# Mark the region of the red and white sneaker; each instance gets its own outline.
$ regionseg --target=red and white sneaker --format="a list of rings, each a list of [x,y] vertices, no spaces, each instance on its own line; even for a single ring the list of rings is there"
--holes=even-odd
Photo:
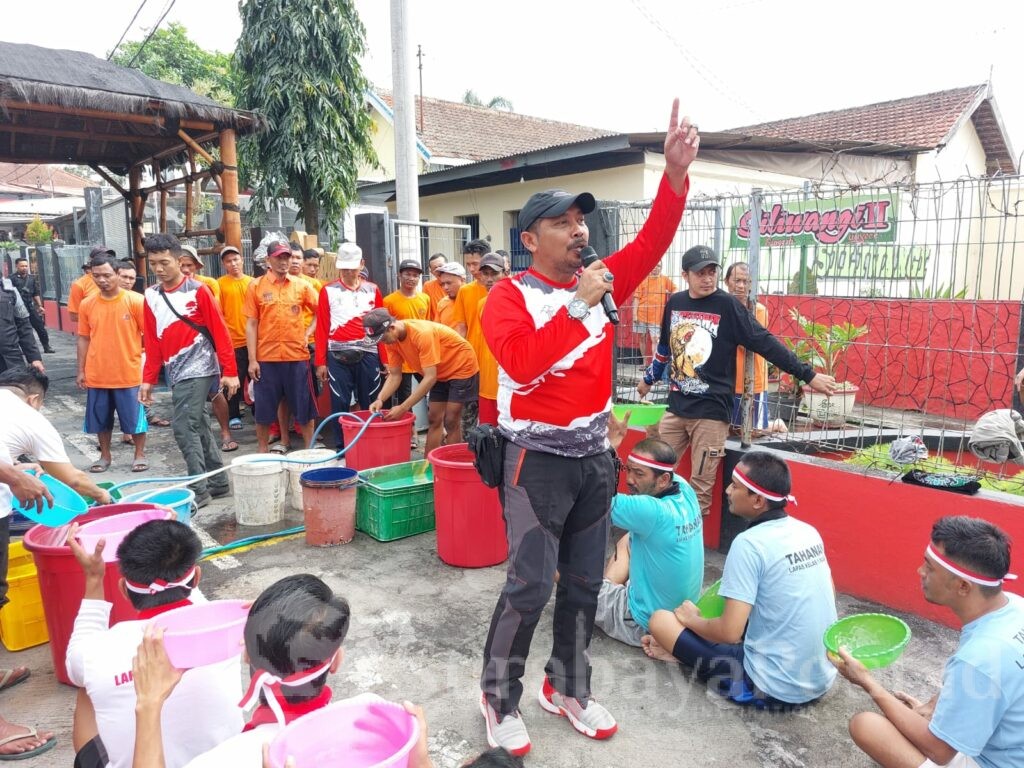
[[[481,696],[480,704],[481,712],[485,719],[488,745],[493,748],[501,747],[513,755],[520,757],[526,755],[532,747],[526,728],[519,711],[500,717],[488,703],[485,697]]]
[[[538,702],[545,711],[567,718],[576,730],[592,739],[601,740],[609,738],[617,732],[617,723],[605,707],[592,698],[583,703],[576,699],[559,693],[545,676],[543,684],[538,696]]]

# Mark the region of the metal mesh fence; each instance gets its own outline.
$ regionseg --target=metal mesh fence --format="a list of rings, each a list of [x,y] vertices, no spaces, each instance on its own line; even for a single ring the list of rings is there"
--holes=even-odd
[[[723,266],[752,259],[752,239],[756,239],[757,294],[769,312],[768,328],[808,362],[851,384],[851,395],[826,398],[805,395],[780,432],[759,436],[798,450],[832,454],[866,467],[894,471],[900,468],[888,458],[887,446],[898,437],[921,434],[932,453],[929,468],[979,474],[990,487],[1024,492],[1024,475],[1017,477],[1019,467],[980,463],[968,450],[967,441],[976,418],[991,410],[1019,406],[1012,380],[1021,363],[1021,298],[1024,293],[1024,228],[1024,184],[1021,177],[998,177],[941,183],[848,189],[810,188],[760,193],[760,216],[752,214],[752,196],[692,198],[674,242],[661,264],[677,291],[687,288],[680,269],[680,254],[694,244],[711,245],[722,257]],[[642,323],[662,307],[642,307],[631,301],[617,332],[615,391],[619,401],[636,401],[635,386],[655,344]],[[648,216],[649,204],[604,203],[600,214],[611,230],[610,248],[632,240]],[[781,383],[770,380],[768,398],[773,419],[792,402],[785,391],[789,383],[784,376]],[[668,385],[661,381],[648,398],[656,403],[667,399]]]
[[[449,262],[454,260],[464,265],[462,252],[463,246],[471,237],[471,229],[469,225],[426,222],[411,222],[388,218],[388,242],[389,251],[386,255],[387,262],[385,280],[375,280],[384,292],[389,292],[397,289],[397,267],[400,262],[409,259],[417,261],[424,271],[424,275],[428,275],[428,260],[431,255],[441,252]]]

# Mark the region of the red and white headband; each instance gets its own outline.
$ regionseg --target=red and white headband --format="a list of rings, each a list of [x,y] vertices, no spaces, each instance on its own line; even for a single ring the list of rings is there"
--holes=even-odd
[[[781,495],[763,488],[752,481],[737,468],[733,470],[732,477],[750,490],[764,497],[770,501],[786,501],[796,505],[798,500],[792,495]]]
[[[248,689],[238,705],[244,712],[255,706],[259,699],[259,694],[264,691],[267,703],[273,712],[278,722],[283,727],[286,723],[285,714],[274,690],[274,686],[297,687],[313,681],[327,672],[332,664],[337,652],[322,664],[312,669],[298,672],[283,678],[277,676],[265,670],[253,670]]]
[[[148,585],[133,582],[125,579],[126,589],[134,593],[147,595],[151,595],[171,589],[182,587],[192,589],[191,583],[196,575],[196,568],[194,565],[182,578],[176,581],[170,582],[160,579],[158,579]]]
[[[627,458],[627,462],[632,462],[663,472],[674,472],[675,466],[670,464],[662,463],[650,458],[639,456],[634,453],[630,453]]]
[[[1002,585],[1004,580],[1016,580],[1018,576],[1009,572],[1001,578],[995,579],[969,571],[963,566],[954,563],[938,552],[929,544],[926,548],[926,555],[950,572],[968,581],[982,586],[997,587]]]

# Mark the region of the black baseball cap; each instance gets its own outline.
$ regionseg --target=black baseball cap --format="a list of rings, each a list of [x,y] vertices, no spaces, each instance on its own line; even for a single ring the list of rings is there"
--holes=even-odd
[[[367,313],[362,319],[362,321],[366,334],[368,340],[375,343],[380,341],[384,333],[396,320],[385,308],[377,308]]]
[[[423,271],[422,265],[418,261],[411,259],[400,261],[398,268],[399,272],[412,269],[422,273]]]
[[[89,261],[98,256],[107,256],[116,257],[116,253],[115,250],[104,245],[96,245],[90,250]],[[85,266],[91,266],[88,262]]]
[[[585,215],[591,212],[596,208],[596,201],[592,194],[586,192],[576,195],[561,189],[553,189],[533,194],[518,213],[518,228],[522,231],[528,230],[537,219],[554,217],[562,215],[571,207],[576,204]]]
[[[499,273],[499,274],[504,272],[504,261],[500,255],[492,252],[483,256],[478,267],[481,269],[487,267]]]
[[[713,249],[705,245],[699,245],[691,248],[684,253],[682,257],[681,267],[683,272],[692,271],[698,271],[709,265],[721,266],[719,260]]]

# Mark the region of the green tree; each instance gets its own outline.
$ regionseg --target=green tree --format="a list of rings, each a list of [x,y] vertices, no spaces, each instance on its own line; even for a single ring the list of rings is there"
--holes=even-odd
[[[40,216],[36,215],[27,225],[25,231],[25,240],[31,243],[40,244],[52,242],[53,238],[53,231],[46,223],[42,221]]]
[[[270,129],[249,138],[243,145],[244,166],[254,170],[251,212],[257,215],[282,197],[289,196],[297,202],[308,233],[318,233],[321,210],[329,233],[333,235],[343,212],[357,196],[358,171],[363,161],[374,166],[378,161],[371,142],[372,122],[363,98],[369,85],[358,60],[365,51],[365,29],[357,14],[353,0],[241,0],[242,31],[236,48],[235,64],[238,75],[238,107],[259,111],[270,122]]]
[[[472,89],[467,89],[463,96],[462,102],[469,105],[478,106],[510,112],[514,111],[513,105],[511,101],[501,96],[495,96],[485,103]]]
[[[229,106],[234,103],[234,87],[231,66],[231,55],[215,51],[206,51],[188,37],[187,29],[179,23],[173,22],[166,27],[158,29],[142,48],[144,40],[123,42],[113,53],[111,61],[122,66],[131,66],[156,79],[185,86],[197,93]]]

